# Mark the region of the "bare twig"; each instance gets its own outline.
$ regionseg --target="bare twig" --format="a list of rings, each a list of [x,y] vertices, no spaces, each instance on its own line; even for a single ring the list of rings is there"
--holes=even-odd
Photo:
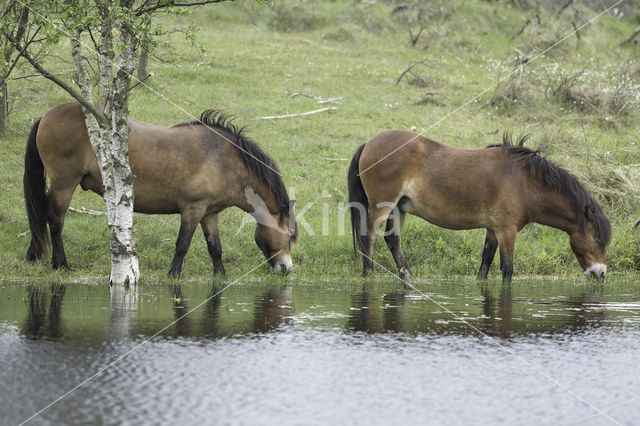
[[[621,43],[623,45],[632,43],[635,39],[640,33],[640,26],[638,26],[630,36]]]
[[[421,65],[425,66],[426,67],[433,66],[433,61],[431,61],[427,58],[424,59],[419,61],[411,62],[407,68],[403,71],[397,79],[394,85],[398,85],[407,74],[410,74],[414,76],[413,70],[416,66]]]
[[[590,160],[590,146],[588,141],[586,132],[585,128],[584,123],[581,123],[584,140],[587,153],[586,160],[588,164]]]
[[[578,26],[576,25],[575,21],[572,20],[572,25],[574,29],[574,33],[575,33],[577,39],[576,44],[576,49],[578,49],[580,47],[581,37]]]
[[[267,116],[257,117],[256,120],[266,120],[281,119],[297,117],[306,116],[324,112],[337,110],[337,107],[327,107],[314,110],[301,113],[286,114],[282,115]]]
[[[62,88],[81,104],[85,108],[93,114],[95,118],[103,123],[110,122],[102,112],[97,109],[93,103],[87,101],[80,92],[66,82],[50,72],[46,69],[28,53],[27,46],[22,46],[9,34],[4,29],[0,29],[2,33],[11,44],[19,51],[21,56],[25,59],[41,74],[46,78]]]
[[[541,20],[539,14],[536,14],[536,15],[526,20],[522,27],[512,36],[512,40],[523,34],[527,27],[531,24],[535,22],[538,26],[540,24]]]
[[[575,0],[568,0],[559,10],[556,16],[560,16],[564,11],[575,3]]]
[[[220,3],[229,0],[203,0],[199,1],[187,2],[163,1],[158,1],[155,5],[148,7],[144,7],[147,3],[136,10],[136,16],[141,16],[155,11],[161,9],[175,7],[187,7],[205,5],[215,3]]]
[[[78,208],[70,207],[68,210],[72,212],[89,215],[92,216],[106,216],[106,212],[96,211],[98,210],[89,209],[85,207]]]
[[[421,8],[418,13],[417,20],[419,24],[419,28],[416,34],[414,34],[410,27],[409,29],[409,33],[412,45],[413,46],[415,47],[417,43],[425,28],[422,18],[423,11]]]
[[[149,73],[144,77],[143,78],[138,80],[136,83],[129,87],[128,91],[130,92],[135,89],[135,88],[141,84],[145,84],[143,83],[153,74]]]
[[[294,98],[300,96],[309,98],[315,100],[318,104],[335,103],[339,103],[339,101],[343,100],[343,97],[324,98],[319,96],[315,96],[303,93],[297,93],[297,92],[289,95],[290,98]]]

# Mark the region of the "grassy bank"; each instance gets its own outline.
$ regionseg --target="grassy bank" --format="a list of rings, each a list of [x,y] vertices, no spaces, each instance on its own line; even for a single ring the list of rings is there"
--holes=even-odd
[[[347,1],[285,2],[272,6],[243,1],[203,8],[187,17],[165,16],[158,26],[198,24],[197,46],[177,34],[156,49],[150,64],[149,89],[139,85],[132,94],[131,115],[146,122],[169,124],[190,119],[209,107],[220,108],[238,117],[237,122],[279,162],[286,183],[307,223],[293,251],[297,276],[356,276],[346,213],[346,168],[355,148],[383,129],[414,127],[436,140],[456,146],[475,148],[498,142],[504,129],[533,135],[529,146],[541,146],[553,160],[577,174],[602,203],[614,226],[614,238],[609,253],[610,272],[633,273],[638,266],[640,231],[630,231],[640,214],[640,152],[638,145],[640,114],[640,65],[635,44],[620,45],[638,24],[632,19],[607,14],[583,27],[600,12],[576,5],[559,14],[557,9],[519,9],[502,2],[477,1],[428,2],[421,14],[417,9],[397,10],[388,2],[373,5]],[[8,132],[0,144],[2,166],[0,173],[3,195],[0,201],[0,264],[6,275],[67,277],[44,266],[31,266],[22,261],[29,241],[21,188],[24,146],[31,121],[68,97],[51,84],[37,78],[10,82],[12,113]],[[415,275],[473,274],[479,264],[484,231],[452,232],[410,217],[404,231],[404,248]],[[517,239],[515,274],[578,274],[578,268],[564,233],[532,224]],[[108,234],[104,218],[69,212],[64,233],[73,278],[109,274]],[[143,275],[163,276],[168,269],[178,228],[178,216],[137,216],[135,230]],[[264,259],[253,242],[253,225],[239,229],[244,217],[240,211],[228,210],[220,218],[225,263],[230,276],[238,276]],[[203,239],[197,234],[185,262],[184,277],[208,277],[212,270]],[[280,120],[256,120],[261,116],[302,112],[326,106],[307,96],[290,96],[295,93],[339,99],[332,112]],[[78,190],[71,206],[104,210],[101,198]],[[395,269],[386,247],[379,241],[376,258],[389,269]],[[72,73],[71,65],[51,59],[50,66],[63,74]],[[403,79],[397,80],[410,64],[420,61]],[[252,274],[266,275],[266,266]],[[563,38],[575,28],[580,33]]]

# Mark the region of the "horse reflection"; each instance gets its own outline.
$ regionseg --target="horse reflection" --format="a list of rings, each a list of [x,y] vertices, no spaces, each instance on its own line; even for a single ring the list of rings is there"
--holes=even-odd
[[[483,310],[482,331],[492,336],[503,337],[505,338],[510,337],[513,331],[513,301],[511,285],[505,285],[501,286],[500,292],[497,305],[497,312],[494,303],[494,298],[489,285],[483,283],[481,286],[481,291],[483,298],[482,306]]]
[[[578,295],[560,301],[556,300],[550,301],[542,300],[522,301],[522,307],[518,309],[514,321],[512,287],[508,285],[501,286],[497,300],[492,291],[492,287],[483,283],[480,288],[483,299],[482,305],[483,315],[480,326],[481,331],[491,336],[507,338],[517,335],[525,335],[541,333],[548,333],[581,332],[588,328],[600,327],[604,324],[605,316],[604,310],[590,308],[591,305],[603,303],[602,292],[597,290],[598,285],[588,287]]]
[[[598,283],[586,287],[584,292],[577,296],[568,298],[565,303],[568,309],[576,313],[572,316],[572,320],[566,324],[566,328],[571,331],[575,332],[583,330],[587,328],[597,328],[603,326],[606,320],[605,309],[597,309],[598,305],[605,304],[603,285]]]
[[[383,295],[382,300],[382,320],[379,319],[378,311],[379,307],[375,306],[376,298],[373,294],[370,286],[365,285],[361,292],[352,295],[351,300],[351,306],[348,324],[348,329],[369,333],[392,332],[398,332],[403,331],[402,311],[406,298],[406,291],[402,290],[392,292]]]
[[[64,296],[66,291],[66,286],[62,284],[53,284],[49,287],[49,291],[44,287],[28,286],[28,305],[27,316],[22,329],[22,333],[27,336],[32,338],[47,337],[56,339],[62,337],[64,332],[61,314]]]
[[[202,334],[206,336],[217,337],[221,335],[221,330],[219,324],[220,307],[222,298],[221,293],[222,287],[214,283],[212,286],[211,294],[202,308],[203,310],[201,326]]]
[[[186,297],[180,284],[175,284],[172,289],[174,318],[176,321],[174,325],[174,336],[177,337],[192,336],[191,327],[191,319],[189,313],[189,309]]]
[[[268,289],[254,300],[254,309],[253,330],[257,333],[265,333],[276,329],[291,322],[292,306],[292,301],[291,294],[293,289],[289,286],[281,286]]]

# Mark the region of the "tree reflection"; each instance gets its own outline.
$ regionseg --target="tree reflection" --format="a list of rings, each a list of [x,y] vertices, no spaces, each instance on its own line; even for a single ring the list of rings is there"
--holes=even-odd
[[[113,338],[122,338],[130,336],[133,323],[136,319],[139,290],[138,286],[110,285],[110,311],[108,325],[108,335]]]

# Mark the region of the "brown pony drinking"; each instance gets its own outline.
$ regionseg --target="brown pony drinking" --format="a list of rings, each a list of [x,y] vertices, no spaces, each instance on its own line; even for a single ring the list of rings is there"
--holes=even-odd
[[[255,239],[274,272],[289,272],[292,266],[290,245],[297,235],[293,206],[274,161],[240,129],[231,124],[229,117],[217,111],[204,111],[200,120],[163,127],[130,120],[129,156],[134,176],[135,212],[151,214],[181,214],[181,223],[169,275],[176,277],[180,276],[184,258],[198,223],[202,227],[215,273],[224,274],[218,226],[218,213],[229,207],[237,206],[257,219]],[[27,253],[27,260],[36,261],[44,256],[48,243],[47,224],[50,232],[52,247],[52,267],[69,268],[61,239],[65,215],[77,185],[101,195],[102,181],[96,158],[89,141],[82,110],[79,104],[63,104],[52,109],[33,125],[28,141],[25,158],[24,191],[32,240]],[[48,192],[45,186],[46,173],[50,182]]]
[[[372,249],[377,232],[385,224],[385,239],[403,279],[408,279],[408,267],[400,245],[400,232],[407,212],[416,215],[436,225],[453,230],[483,228],[487,230],[479,276],[486,278],[497,248],[499,248],[503,281],[510,282],[513,270],[513,258],[516,235],[525,225],[534,222],[560,229],[569,235],[571,247],[586,275],[604,279],[606,271],[605,253],[611,239],[611,226],[600,205],[573,175],[529,149],[522,146],[526,137],[513,146],[510,136],[503,137],[503,144],[490,146],[484,149],[466,150],[444,145],[409,131],[395,130],[381,133],[359,148],[354,155],[348,173],[349,195],[354,246],[363,256],[363,268],[365,274],[373,269]]]

